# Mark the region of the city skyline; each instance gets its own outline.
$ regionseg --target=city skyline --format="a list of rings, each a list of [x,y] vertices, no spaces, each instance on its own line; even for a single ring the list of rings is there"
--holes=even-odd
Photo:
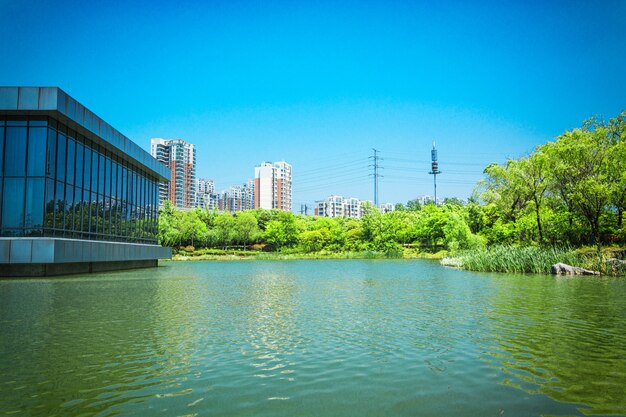
[[[275,2],[184,2],[175,7],[161,2],[126,4],[122,7],[69,1],[52,4],[36,1],[27,8],[12,2],[0,3],[0,39],[0,52],[11,65],[0,66],[0,79],[4,85],[55,85],[85,99],[85,106],[100,115],[148,152],[151,137],[180,137],[198,146],[198,178],[211,178],[220,184],[239,184],[249,179],[248,168],[264,160],[288,160],[293,166],[293,209],[332,193],[374,200],[370,165],[371,147],[382,151],[379,202],[403,202],[432,192],[429,158],[432,141],[437,141],[441,174],[437,179],[439,197],[468,198],[488,163],[519,157],[596,114],[610,119],[624,109],[626,57],[618,53],[626,40],[626,4],[619,1],[606,1],[599,5],[582,2],[511,3],[399,2],[340,3]]]

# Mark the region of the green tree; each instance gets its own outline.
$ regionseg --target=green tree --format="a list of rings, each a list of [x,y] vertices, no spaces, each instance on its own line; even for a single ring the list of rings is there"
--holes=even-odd
[[[544,241],[541,217],[541,212],[545,196],[548,188],[550,184],[548,178],[548,157],[539,149],[526,158],[519,159],[518,168],[514,171],[522,185],[522,194],[527,201],[530,200],[534,206],[535,217],[540,243]]]
[[[260,231],[258,224],[257,219],[252,213],[248,212],[240,212],[235,217],[235,224],[236,240],[237,240],[243,243],[244,247],[247,247],[247,245]]]
[[[619,115],[609,121],[607,128],[607,133],[609,137],[610,146],[609,153],[610,157],[608,161],[608,176],[611,187],[611,203],[615,206],[617,213],[617,227],[622,229],[623,223],[623,214],[626,207],[626,110]]]
[[[180,240],[186,243],[191,243],[192,247],[198,241],[202,242],[206,240],[207,229],[206,225],[198,216],[197,210],[192,210],[187,212],[176,212],[174,216],[178,216],[178,222],[180,233]]]
[[[570,208],[585,218],[589,224],[594,243],[600,248],[601,242],[601,229],[600,218],[611,199],[611,189],[608,179],[608,149],[606,129],[602,126],[592,131],[577,129],[564,133],[554,141],[542,146],[543,150],[550,159],[550,171],[554,179],[553,186]]]
[[[409,200],[406,205],[406,209],[409,211],[417,211],[421,210],[421,205],[419,201],[415,199],[413,200]]]
[[[285,212],[281,212],[276,215],[276,220],[271,220],[266,224],[265,239],[274,248],[278,250],[286,247],[290,247],[294,245],[298,242],[298,235],[299,233],[294,214],[293,213]]]
[[[212,236],[216,244],[224,249],[231,243],[234,237],[235,221],[234,217],[229,213],[222,213],[216,217],[214,226]]]

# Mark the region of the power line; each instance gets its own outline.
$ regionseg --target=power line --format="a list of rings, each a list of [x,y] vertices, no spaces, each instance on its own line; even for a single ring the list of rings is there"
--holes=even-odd
[[[352,176],[365,173],[368,171],[368,167],[360,167],[347,170],[321,173],[314,177],[310,178],[301,179],[298,177],[294,177],[293,181],[299,184],[305,184],[319,181],[320,179],[331,178],[343,177],[348,176]]]
[[[367,161],[363,158],[358,159],[346,162],[340,164],[319,166],[311,169],[302,171],[298,171],[295,175],[304,177],[314,175],[321,171],[326,171],[330,169],[338,169],[350,167],[363,164]]]
[[[313,186],[306,187],[298,190],[298,192],[304,192],[316,190],[321,189],[326,189],[330,186],[337,185],[343,185],[359,183],[364,183],[368,176],[363,176],[365,177],[354,179],[349,179],[341,181],[338,181],[323,183]]]

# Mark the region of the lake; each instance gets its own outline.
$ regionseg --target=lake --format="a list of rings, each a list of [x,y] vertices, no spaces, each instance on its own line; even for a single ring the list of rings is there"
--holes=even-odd
[[[442,416],[553,416],[626,415],[626,279],[598,277],[563,277],[475,273],[442,267],[436,262],[418,260],[319,260],[311,261],[167,262],[159,268],[49,279],[0,280],[0,415],[31,416]]]

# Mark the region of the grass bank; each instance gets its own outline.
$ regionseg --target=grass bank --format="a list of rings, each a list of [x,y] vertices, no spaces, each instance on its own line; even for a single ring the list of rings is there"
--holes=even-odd
[[[287,260],[310,259],[435,259],[439,260],[443,258],[447,255],[447,251],[441,251],[434,253],[421,251],[406,248],[402,250],[384,251],[329,251],[309,252],[309,253],[293,251],[271,252],[266,251],[244,250],[199,249],[191,251],[185,250],[176,251],[172,258],[173,261],[185,261],[208,260],[224,261],[245,260]]]
[[[529,273],[550,274],[552,265],[560,262],[570,265],[601,272],[606,275],[626,275],[626,268],[616,268],[606,261],[614,256],[614,252],[607,250],[600,259],[596,253],[584,249],[576,250],[569,248],[525,246],[493,246],[493,247],[460,252],[454,256],[445,258],[441,260],[442,265],[457,267],[468,270],[484,272]]]

